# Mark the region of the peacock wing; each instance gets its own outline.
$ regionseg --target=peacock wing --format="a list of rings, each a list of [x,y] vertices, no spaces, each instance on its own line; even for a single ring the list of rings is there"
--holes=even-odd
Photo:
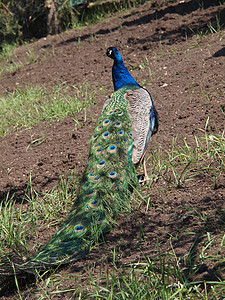
[[[158,124],[158,118],[157,113],[154,107],[153,102],[150,95],[146,89],[142,88],[137,89],[127,90],[127,91],[124,97],[129,104],[129,108],[128,111],[131,117],[132,121],[132,129],[134,137],[132,157],[132,160],[135,165],[139,163],[144,155],[149,142],[150,138],[153,134],[157,132]]]

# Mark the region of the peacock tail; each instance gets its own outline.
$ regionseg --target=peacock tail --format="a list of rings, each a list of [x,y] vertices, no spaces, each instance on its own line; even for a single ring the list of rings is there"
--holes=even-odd
[[[17,266],[19,270],[23,270],[28,272],[35,267],[40,268],[53,265],[65,264],[79,259],[89,252],[90,248],[99,236],[114,227],[118,213],[129,211],[130,203],[130,196],[132,192],[139,185],[136,173],[136,168],[140,162],[143,162],[147,147],[151,136],[157,132],[158,126],[158,116],[151,97],[148,91],[140,86],[134,79],[123,64],[122,57],[119,52],[115,47],[108,47],[106,55],[114,60],[112,72],[114,92],[109,99],[105,102],[102,113],[98,120],[93,134],[90,140],[90,148],[88,160],[74,204],[64,223],[59,230],[48,243],[44,245],[37,255],[22,265]]]
[[[80,187],[72,209],[63,225],[53,237],[41,250],[33,259],[25,263],[21,268],[25,269],[47,265],[65,264],[82,258],[89,250],[94,241],[103,233],[111,229],[115,223],[115,219],[119,213],[123,213],[129,209],[129,201],[131,192],[138,184],[135,166],[132,160],[133,139],[132,126],[132,119],[128,112],[129,105],[125,98],[126,91],[139,88],[136,86],[125,86],[112,94],[111,100],[102,113],[98,120],[93,134],[90,140],[90,148],[88,161],[82,178]]]

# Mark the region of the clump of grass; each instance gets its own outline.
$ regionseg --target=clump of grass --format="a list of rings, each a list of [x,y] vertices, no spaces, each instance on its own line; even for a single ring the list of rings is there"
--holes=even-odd
[[[39,275],[39,282],[34,292],[44,299],[48,294],[53,297],[58,295],[71,299],[151,299],[149,300],[162,299],[200,299],[204,300],[209,299],[220,299],[225,290],[225,286],[224,282],[219,280],[209,281],[197,281],[187,279],[187,265],[191,263],[191,256],[187,254],[186,261],[186,265],[182,264],[182,259],[177,256],[172,246],[166,252],[161,250],[159,244],[156,245],[155,254],[151,258],[143,253],[143,260],[138,262],[132,262],[128,264],[120,264],[120,259],[116,250],[114,249],[111,254],[111,261],[110,265],[102,263],[99,272],[93,272],[92,268],[84,271],[82,276],[74,274],[51,274],[48,280],[44,280],[43,276]],[[202,252],[200,252],[190,272],[197,272],[198,268],[197,264],[202,265]],[[209,242],[205,244],[203,251],[210,247]],[[219,258],[221,263],[223,260],[221,254]],[[212,261],[216,256],[211,256]]]
[[[0,76],[5,73],[12,72],[14,72],[23,67],[30,64],[34,63],[38,63],[39,59],[39,55],[35,54],[32,49],[27,51],[25,56],[21,59],[20,59],[15,55],[14,50],[18,47],[18,43],[8,44],[4,43],[1,48],[0,57],[1,66],[0,71]]]
[[[7,44],[8,43],[4,43],[1,45],[0,58],[0,62],[4,61],[8,61],[13,55],[13,51],[18,47],[18,44],[17,43]]]
[[[150,168],[149,177],[149,186],[151,186],[152,182],[158,180],[160,177],[168,183],[174,185],[178,188],[180,188],[187,182],[194,179],[196,175],[202,172],[213,173],[216,179],[217,178],[222,175],[225,170],[225,139],[224,132],[221,134],[208,133],[207,128],[210,120],[208,119],[205,127],[203,136],[195,136],[193,141],[194,145],[189,145],[186,139],[183,137],[183,145],[177,142],[177,138],[173,139],[170,150],[164,151],[160,148],[152,150],[150,155],[147,159]]]
[[[216,33],[218,38],[220,37],[220,33],[223,27],[224,27],[224,23],[221,22],[221,20],[220,13],[216,14],[216,17],[213,24],[211,20],[207,25],[207,28],[199,28],[193,29],[190,27],[187,28],[193,33],[191,34],[196,35],[201,39],[205,36],[206,36],[210,33],[212,34]]]
[[[55,50],[53,45],[51,49],[52,50],[47,51],[46,49],[41,49],[42,54],[38,54],[31,48],[26,51],[24,55],[23,55],[20,59],[16,53],[15,49],[19,47],[19,43],[15,43],[11,44],[4,43],[1,45],[0,56],[0,76],[4,74],[5,73],[9,73],[14,72],[22,68],[26,65],[35,64],[45,60],[49,56],[55,56]],[[22,45],[26,45],[25,41]]]
[[[75,193],[78,176],[75,175],[75,169],[71,173],[64,177],[61,177],[57,186],[50,191],[44,194],[38,193],[34,190],[30,182],[25,193],[20,200],[8,196],[1,202],[0,209],[0,274],[4,273],[5,270],[2,262],[9,260],[12,255],[18,259],[23,260],[31,256],[32,252],[39,246],[38,239],[39,233],[50,227],[58,227],[68,213],[71,207]],[[36,241],[34,240],[36,236]]]
[[[221,23],[221,21],[220,14],[216,14],[216,22],[214,23],[217,23],[213,26],[211,22],[208,24],[208,28],[209,28],[211,34],[216,33],[217,33],[218,38],[219,36],[219,34],[221,30],[224,25],[224,23]]]
[[[67,5],[63,5],[59,10],[60,14],[60,24],[62,29],[71,28],[80,28],[85,25],[89,25],[94,24],[100,22],[104,18],[118,12],[128,9],[137,5],[142,2],[139,0],[126,1],[122,0],[116,1],[100,1],[96,0],[98,1],[94,1],[88,5],[81,5],[78,7],[74,7],[68,2]]]
[[[0,97],[0,136],[4,136],[11,132],[12,130],[24,127],[29,127],[42,121],[50,122],[54,120],[60,120],[92,105],[95,97],[96,92],[94,90],[89,84],[84,84],[80,87],[74,86],[69,86],[66,84],[62,84],[55,88],[48,88],[33,86],[15,90],[13,93],[8,93],[6,97]]]

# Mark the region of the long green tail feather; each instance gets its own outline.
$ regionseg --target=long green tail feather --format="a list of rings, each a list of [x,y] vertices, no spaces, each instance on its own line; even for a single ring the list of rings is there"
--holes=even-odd
[[[131,192],[131,187],[135,188],[138,184],[135,167],[132,161],[132,155],[133,141],[131,129],[132,124],[131,118],[128,113],[128,102],[123,98],[127,89],[136,89],[138,88],[129,86],[120,89],[112,94],[112,99],[106,107],[97,122],[95,130],[90,141],[90,148],[88,162],[82,178],[78,194],[72,209],[65,222],[60,229],[47,244],[45,244],[41,250],[35,257],[18,268],[25,270],[31,268],[62,264],[77,260],[83,257],[89,250],[96,238],[113,227],[117,215],[126,211],[129,206],[129,200]]]

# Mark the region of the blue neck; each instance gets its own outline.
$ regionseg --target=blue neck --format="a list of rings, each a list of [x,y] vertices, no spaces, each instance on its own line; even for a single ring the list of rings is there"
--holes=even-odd
[[[114,62],[112,70],[112,74],[114,87],[114,91],[116,91],[122,87],[128,85],[135,85],[140,87],[140,85],[136,82],[127,69],[124,64],[122,60],[123,59],[115,59]]]

